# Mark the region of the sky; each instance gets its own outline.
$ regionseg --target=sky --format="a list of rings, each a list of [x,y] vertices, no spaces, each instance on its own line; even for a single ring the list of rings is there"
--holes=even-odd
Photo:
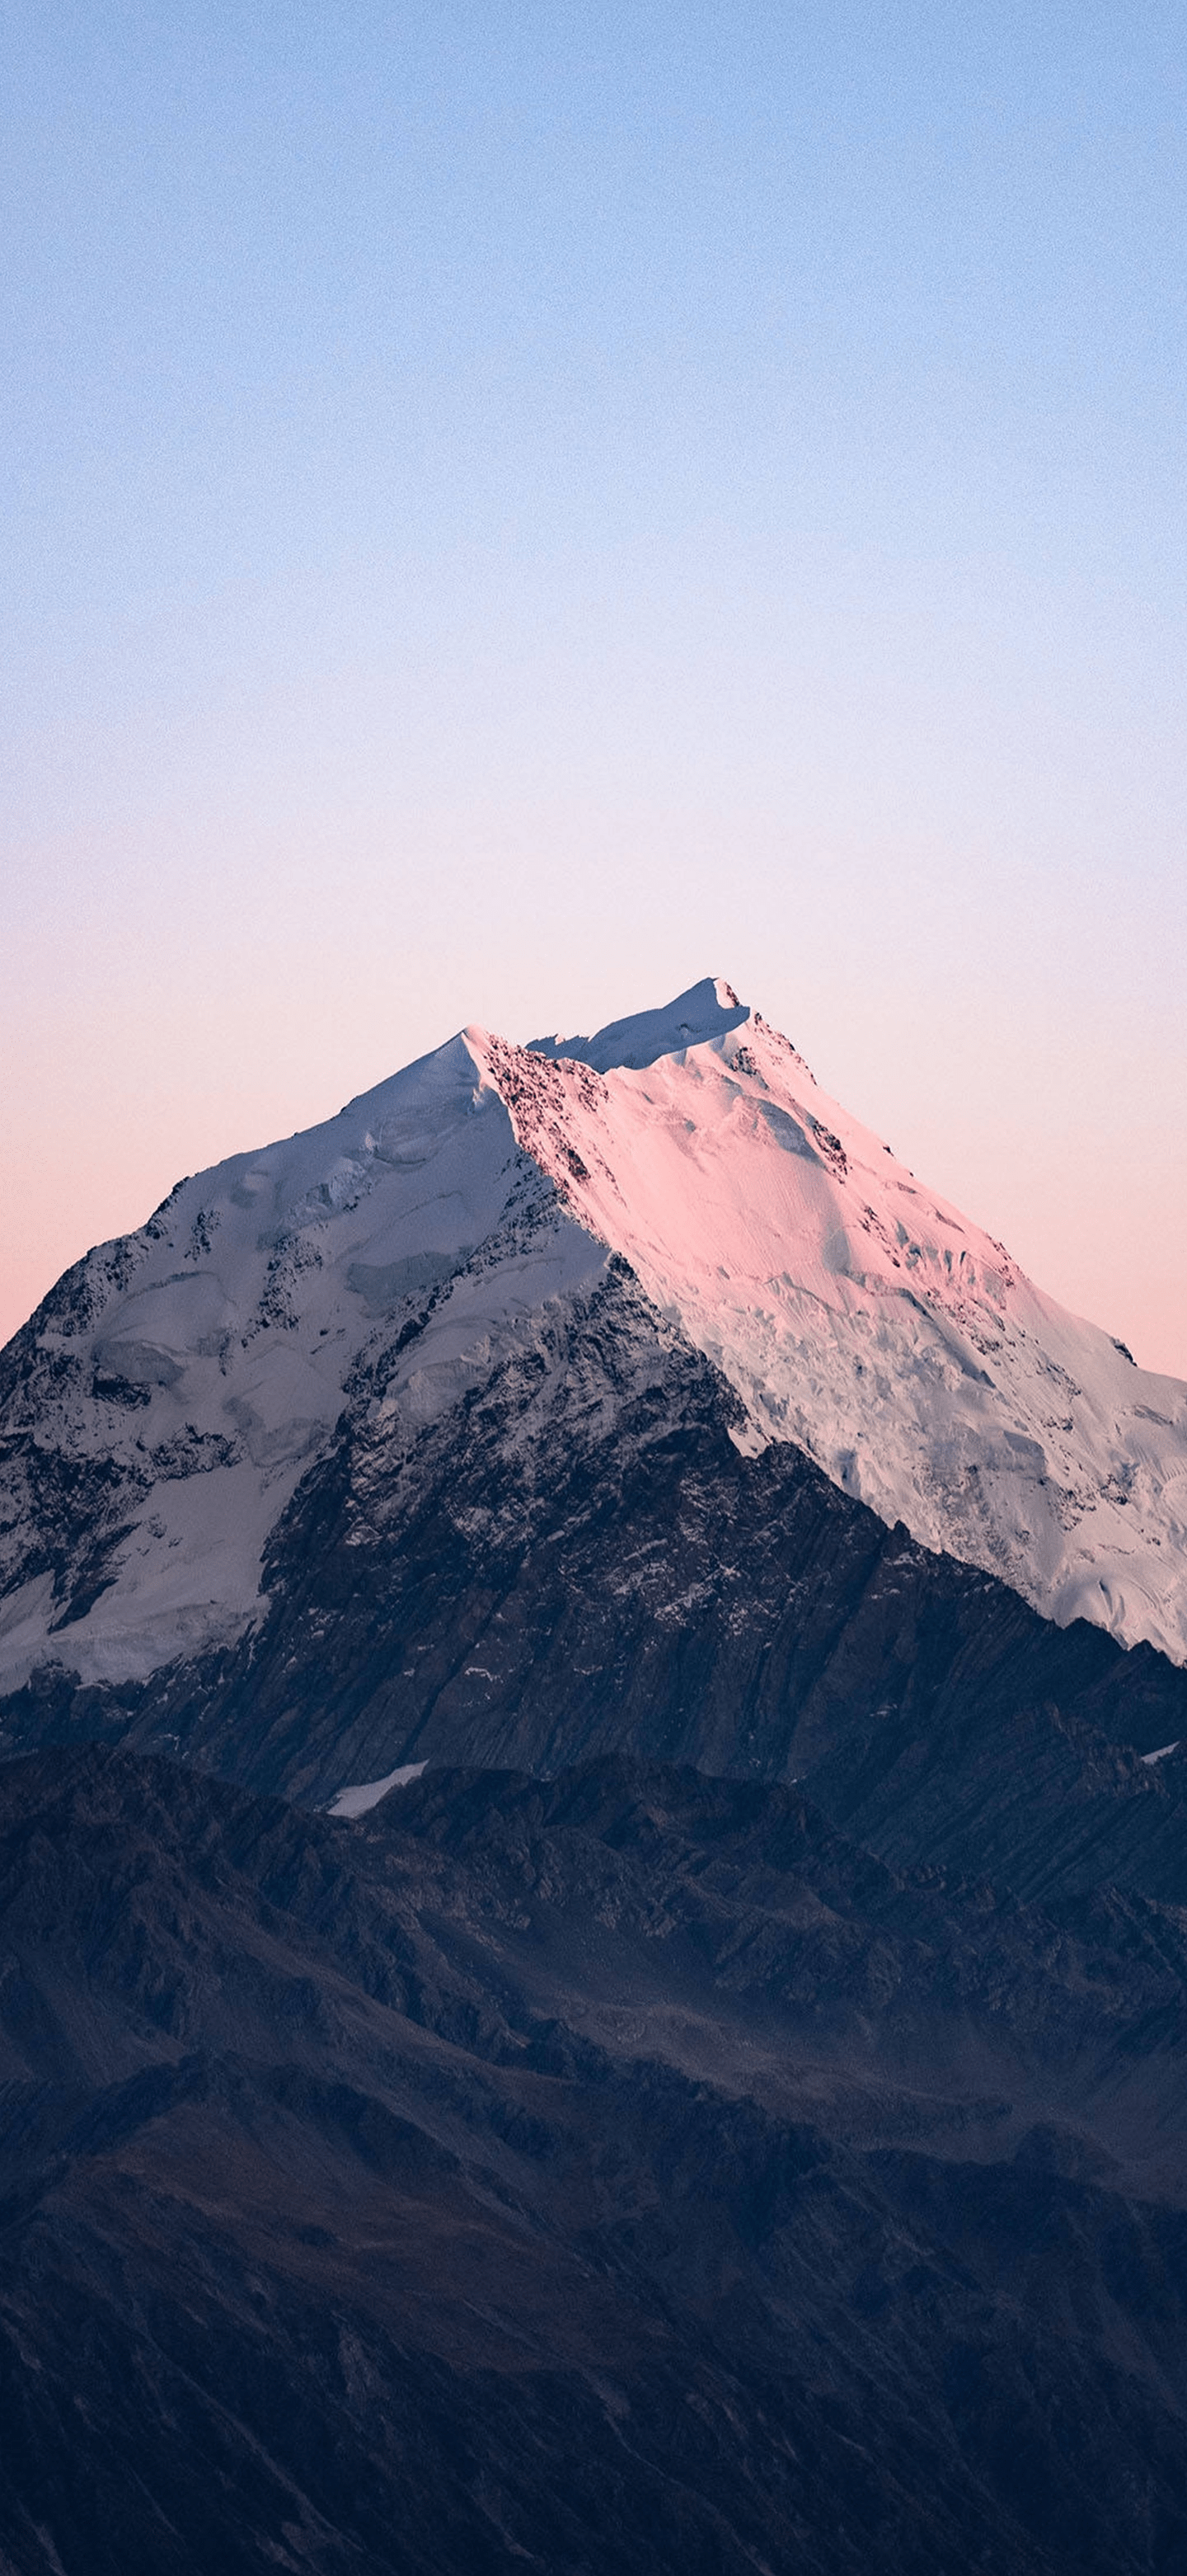
[[[14,1329],[70,1259],[142,1221],[181,1174],[317,1120],[470,1020],[518,1037],[597,1025],[719,973],[793,1037],[824,1085],[1009,1248],[1048,1291],[1125,1339],[1141,1363],[1187,1376],[1187,1040],[1185,1018],[1187,52],[1180,6],[829,0],[329,5],[8,0],[0,21],[4,500],[0,504],[0,805],[5,883],[0,944],[0,1332]]]

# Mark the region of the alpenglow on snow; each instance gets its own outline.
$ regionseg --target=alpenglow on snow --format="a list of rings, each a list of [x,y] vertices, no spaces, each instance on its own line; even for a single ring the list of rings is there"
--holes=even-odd
[[[4,1354],[0,1692],[49,1667],[116,1683],[242,1638],[260,1616],[266,1548],[380,1347],[387,1354],[373,1428],[397,1454],[474,1393],[509,1355],[554,1348],[548,1322],[616,1265],[631,1272],[662,1333],[701,1353],[734,1392],[734,1442],[746,1455],[793,1443],[840,1488],[925,1544],[999,1576],[1060,1625],[1081,1617],[1187,1663],[1187,1386],[1140,1370],[1106,1332],[1067,1313],[1032,1284],[998,1243],[914,1178],[879,1140],[821,1092],[797,1050],[721,980],[706,979],[669,1005],[583,1037],[548,1037],[523,1047],[471,1026],[314,1129],[183,1181],[139,1233],[96,1249],[64,1277]],[[587,1396],[611,1421],[617,1397],[612,1373]]]

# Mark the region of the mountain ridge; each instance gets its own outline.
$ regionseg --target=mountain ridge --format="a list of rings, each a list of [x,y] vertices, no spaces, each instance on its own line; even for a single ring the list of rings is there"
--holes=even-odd
[[[355,1822],[332,1822],[163,1762],[89,1746],[0,1766],[0,2394],[9,2435],[0,2469],[0,2555],[17,2576],[244,2576],[265,2562],[313,2576],[510,2576],[510,2570],[771,2576],[790,2561],[813,2576],[929,2576],[977,2565],[988,2576],[1172,2576],[1187,2544],[1187,2185],[1181,2147],[1187,2060],[1183,1911],[1131,1900],[1027,1907],[941,1869],[888,1870],[826,1824],[800,1789],[725,1782],[645,1761],[602,1761],[544,1783],[514,1772],[432,1771]]]

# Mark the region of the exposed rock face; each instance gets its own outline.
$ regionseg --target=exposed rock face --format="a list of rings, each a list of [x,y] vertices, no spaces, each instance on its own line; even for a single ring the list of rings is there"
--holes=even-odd
[[[266,1617],[233,1652],[174,1665],[139,1685],[83,1691],[51,1672],[4,1707],[6,1749],[97,1733],[188,1755],[243,1782],[317,1802],[411,1762],[473,1760],[551,1771],[615,1746],[761,1778],[792,1778],[834,1763],[836,1792],[918,1743],[943,1767],[955,1728],[973,1760],[1003,1724],[1048,1704],[1144,1752],[1187,1735],[1187,1674],[1146,1648],[1126,1653],[1096,1627],[1055,1628],[1000,1583],[925,1550],[846,1497],[789,1443],[745,1455],[734,1437],[741,1412],[734,1391],[652,1310],[628,1272],[612,1262],[588,1295],[558,1302],[450,1409],[409,1434],[388,1391],[414,1344],[361,1366],[334,1436],[280,1521],[265,1559]]]
[[[652,1766],[604,1764],[553,1781],[432,1771],[355,1823],[336,1823],[103,1748],[38,1756],[0,1770],[0,2403],[0,2559],[21,2576],[198,2576],[270,2565],[377,2576],[714,2570],[889,2576],[977,2566],[990,2576],[1169,2576],[1187,2554],[1187,2258],[1183,1916],[1135,1898],[1023,1907],[933,1869],[894,1874],[835,1834],[796,1790],[709,1781]]]

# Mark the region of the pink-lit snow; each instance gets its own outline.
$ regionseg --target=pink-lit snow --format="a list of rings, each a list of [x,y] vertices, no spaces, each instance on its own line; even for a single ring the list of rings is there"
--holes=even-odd
[[[76,1455],[177,1456],[141,1507],[114,1584],[60,1642],[49,1636],[48,1577],[25,1583],[0,1613],[0,1687],[12,1687],[50,1652],[91,1677],[121,1678],[240,1632],[260,1613],[260,1557],[269,1531],[335,1426],[351,1367],[407,1300],[436,1303],[385,1389],[382,1420],[397,1447],[457,1400],[511,1344],[541,1344],[549,1302],[592,1285],[613,1252],[627,1260],[656,1308],[724,1373],[746,1407],[740,1447],[795,1442],[843,1489],[927,1543],[999,1574],[1060,1623],[1080,1615],[1187,1661],[1187,1386],[1140,1371],[1105,1333],[1046,1299],[994,1240],[904,1170],[882,1142],[821,1093],[792,1045],[710,978],[668,1006],[595,1035],[517,1046],[472,1027],[317,1128],[188,1180],[119,1259],[105,1246],[89,1258],[95,1386],[132,1381],[137,1405],[73,1392],[39,1431]],[[511,1221],[545,1174],[560,1196],[532,1226]],[[49,1323],[42,1339],[51,1358],[66,1329]]]

